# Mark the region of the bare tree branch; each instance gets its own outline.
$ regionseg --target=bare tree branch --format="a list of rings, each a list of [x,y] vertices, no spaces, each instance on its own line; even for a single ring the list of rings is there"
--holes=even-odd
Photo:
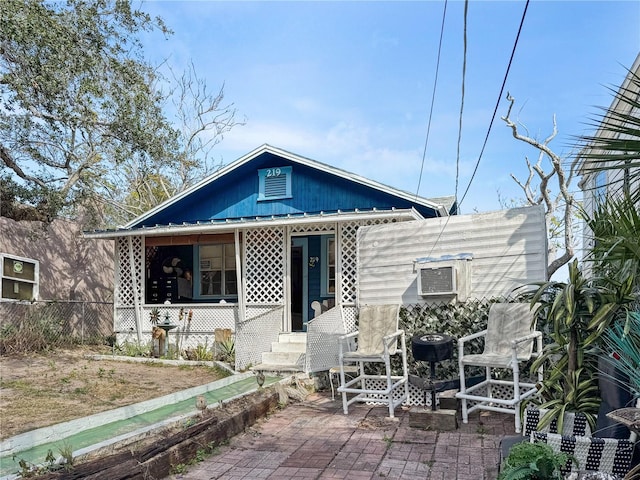
[[[30,181],[35,183],[41,187],[45,188],[47,184],[40,179],[36,177],[31,176],[27,174],[23,171],[9,152],[4,146],[5,145],[0,145],[0,158],[6,166],[14,171],[18,176],[24,180]]]
[[[529,173],[525,182],[518,180],[512,173],[511,176],[524,192],[527,203],[531,205],[544,205],[549,230],[553,236],[557,230],[551,228],[553,218],[558,215],[562,218],[563,236],[561,245],[564,250],[563,254],[551,261],[547,268],[548,279],[560,268],[571,260],[574,255],[574,231],[573,211],[577,205],[577,201],[568,188],[573,178],[573,171],[565,172],[562,163],[562,159],[548,146],[558,134],[556,116],[553,116],[553,130],[545,139],[541,141],[520,132],[518,124],[510,117],[515,100],[508,92],[507,97],[509,104],[507,113],[502,119],[510,129],[514,138],[531,146],[539,151],[537,162],[533,164],[525,157]],[[555,176],[558,193],[554,198],[551,190],[550,183]],[[543,162],[546,158],[550,161],[551,169],[548,173],[544,171]],[[533,183],[536,178],[539,182],[537,195]],[[550,242],[550,249],[555,250],[555,244]],[[559,207],[562,199],[563,206]],[[558,212],[561,207],[562,211]]]

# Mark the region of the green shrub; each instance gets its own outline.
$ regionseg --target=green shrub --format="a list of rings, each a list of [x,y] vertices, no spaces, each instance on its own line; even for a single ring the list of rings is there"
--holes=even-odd
[[[205,340],[205,344],[199,344],[195,347],[186,349],[184,353],[185,358],[189,360],[198,361],[209,361],[213,360],[214,356],[212,351],[208,345],[208,340]]]
[[[557,453],[548,445],[544,443],[531,443],[526,441],[517,444],[512,447],[507,458],[503,462],[498,480],[562,480],[563,476],[560,469],[573,459],[565,453]]]
[[[55,304],[48,304],[28,311],[22,320],[12,325],[5,325],[0,331],[0,355],[21,354],[29,352],[41,352],[76,345],[78,340],[68,333],[64,327],[64,323]]]
[[[233,365],[235,364],[235,343],[232,337],[221,342],[216,342],[215,347],[216,356],[216,360],[217,360]]]
[[[138,357],[150,357],[152,349],[150,342],[144,344],[136,342],[126,341],[119,344],[114,345],[114,353],[125,356]]]

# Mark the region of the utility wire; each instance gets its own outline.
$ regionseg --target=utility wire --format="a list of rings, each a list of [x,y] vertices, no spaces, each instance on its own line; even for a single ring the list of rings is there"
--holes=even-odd
[[[463,20],[463,61],[462,76],[461,101],[459,123],[459,127],[457,143],[456,168],[456,179],[454,201],[456,204],[456,211],[459,207],[457,204],[457,194],[459,173],[459,162],[463,112],[465,88],[466,63],[467,49],[467,28],[468,6],[468,0],[465,0],[465,4]],[[452,214],[449,214],[430,250],[429,255],[430,256],[437,245],[448,224]]]
[[[472,176],[461,200],[457,203],[458,173],[459,157],[464,97],[464,80],[466,69],[467,24],[468,0],[465,0],[464,19],[464,36],[463,69],[462,95],[459,124],[458,145],[458,150],[456,164],[456,186],[455,197],[458,210],[468,192],[476,173],[485,148],[488,141],[489,136],[505,86],[515,53],[530,0],[526,0],[526,2],[508,65],[496,103],[490,124],[478,159],[475,166]],[[432,246],[429,256],[430,256],[438,243],[447,226],[451,216],[450,214],[446,220]]]
[[[461,97],[459,120],[459,126],[457,143],[456,164],[456,172],[454,196],[457,204],[458,192],[459,174],[460,152],[462,133],[463,115],[465,95],[466,62],[467,56],[467,28],[468,6],[468,0],[465,0],[464,15],[463,42],[463,57],[462,74]]]
[[[429,115],[426,136],[423,152],[420,173],[417,186],[415,200],[418,198],[424,167],[432,119],[438,77],[441,53],[447,6],[447,0],[445,0],[444,5],[441,27],[438,50],[434,83],[433,87],[430,110]]]
[[[508,76],[522,29],[526,15],[530,0],[526,0],[526,2],[513,48],[511,54],[506,72],[505,73],[501,88],[496,102],[490,124],[485,137],[484,142],[473,172],[466,189],[458,205],[459,207],[464,200],[469,190],[477,172],[483,154],[488,141],[488,140],[497,112],[505,87]]]

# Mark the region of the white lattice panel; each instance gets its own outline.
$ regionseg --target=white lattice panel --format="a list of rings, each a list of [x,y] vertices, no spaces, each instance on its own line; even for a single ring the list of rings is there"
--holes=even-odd
[[[284,300],[284,274],[285,258],[284,229],[279,227],[244,230],[245,240],[245,286],[247,303],[272,304],[282,304]]]
[[[131,307],[127,308],[116,308],[115,312],[114,327],[114,332],[135,332],[136,327],[135,318],[135,312],[134,308]]]
[[[128,248],[128,239],[125,237],[118,237],[116,244],[116,274],[115,283],[116,287],[115,296],[115,305],[134,305],[134,300],[132,284],[132,278],[129,259]]]
[[[402,404],[406,406],[422,406],[431,407],[432,404],[430,391],[425,397],[425,391],[416,386],[409,384],[409,396]],[[386,379],[368,379],[365,380],[365,387],[370,390],[381,390],[386,389]],[[404,393],[404,387],[400,387],[393,390],[392,394],[394,400],[399,400]],[[388,395],[368,395],[372,398],[378,398],[382,400],[386,399]],[[368,404],[385,404],[382,402],[378,403],[372,400]],[[439,404],[439,400],[436,396],[436,403]]]
[[[116,247],[116,293],[115,295],[116,305],[127,306],[134,305],[136,300],[142,304],[142,287],[144,275],[144,257],[142,243],[142,237],[137,236],[135,237],[118,237]],[[129,239],[131,238],[132,251],[129,250]],[[133,261],[133,269],[130,262]]]
[[[318,224],[314,224],[306,225],[308,224],[300,225],[295,225],[291,227],[291,233],[318,233],[327,234],[331,233],[335,231],[335,223],[320,223]]]
[[[356,299],[357,261],[357,230],[359,226],[359,222],[349,222],[341,224],[339,229],[340,235],[340,287],[341,303],[354,303]]]
[[[166,312],[169,314],[169,323],[177,325],[176,329],[170,331],[169,335],[172,339],[178,334],[188,342],[188,347],[194,347],[208,339],[208,345],[213,345],[215,329],[230,329],[235,332],[235,326],[238,319],[238,305],[192,305],[183,309],[182,321],[180,318],[180,307],[175,305],[159,305],[161,315],[160,322],[164,321]],[[124,338],[130,336],[136,337],[135,309],[131,307],[117,308],[114,329],[118,334],[118,343]],[[153,307],[149,305],[142,308],[142,337],[149,341],[153,325],[150,321],[150,312]],[[187,321],[189,309],[193,312],[191,322]]]
[[[279,334],[284,312],[284,306],[279,306],[253,316],[256,311],[262,311],[262,308],[247,308],[247,320],[238,322],[236,326],[236,337],[235,341],[236,355],[236,370],[241,371],[252,365],[260,364],[262,359],[262,353],[271,351],[271,344],[277,341]]]
[[[256,317],[270,313],[276,310],[285,311],[283,306],[279,308],[272,305],[259,305],[253,304],[255,305],[247,305],[245,309],[246,313],[246,319],[252,319]],[[280,332],[280,325],[278,325],[277,331]],[[256,334],[260,334],[257,331]]]
[[[504,400],[513,399],[514,390],[512,385],[492,384],[491,387],[491,392],[492,398],[500,399]],[[488,396],[488,386],[484,386],[472,392],[473,395],[482,396]],[[481,401],[467,400],[468,409],[482,402]],[[514,409],[514,406],[500,404],[499,406],[502,408]],[[520,388],[521,395],[527,392],[528,388],[524,387]]]
[[[181,331],[172,330],[168,336],[170,345],[176,345],[176,342],[179,342],[179,345],[182,356],[186,359],[185,350],[198,347],[199,346],[205,346],[207,351],[214,353],[215,338],[213,334],[197,333],[193,333],[187,330],[185,331],[179,330]]]
[[[432,403],[431,392],[429,391],[426,392],[417,386],[409,383],[409,395],[407,400],[402,405],[409,406],[424,406],[431,407]],[[439,399],[437,394],[436,397],[436,405],[439,405]]]
[[[306,364],[305,368],[308,373],[322,371],[326,371],[339,364],[339,337],[345,334],[344,326],[340,308],[336,307],[331,309],[309,321],[307,327],[307,347]]]
[[[340,242],[340,265],[341,283],[340,288],[341,300],[343,304],[356,303],[357,283],[357,231],[360,226],[386,223],[391,220],[386,219],[374,219],[363,221],[354,221],[341,223],[339,228]]]
[[[137,334],[132,330],[131,332],[117,333],[116,336],[116,341],[117,345],[130,344],[138,344]],[[151,351],[151,343],[152,341],[151,334],[145,334],[141,336],[141,345],[148,345]]]
[[[368,390],[384,390],[387,388],[387,384],[386,379],[380,378],[381,379],[369,378],[365,378],[365,388]],[[391,392],[393,399],[397,401],[403,396],[405,387],[401,386],[396,388]],[[387,398],[387,395],[371,394],[367,396],[373,399],[378,398],[383,399]]]
[[[151,330],[150,313],[154,307],[158,308],[160,312],[160,321],[163,322],[168,314],[169,323],[177,325],[181,328],[187,324],[192,332],[196,332],[209,333],[213,334],[214,330],[219,328],[235,330],[235,326],[239,316],[239,310],[237,305],[233,304],[200,305],[196,304],[191,304],[183,306],[173,304],[171,305],[145,305],[142,311],[142,323],[144,331]],[[191,319],[189,322],[189,312],[191,312]]]
[[[343,321],[345,332],[350,333],[356,331],[357,321],[357,308],[353,305],[343,305]]]

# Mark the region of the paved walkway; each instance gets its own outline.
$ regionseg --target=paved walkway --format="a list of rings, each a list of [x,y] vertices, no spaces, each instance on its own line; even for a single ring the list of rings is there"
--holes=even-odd
[[[388,419],[388,409],[358,404],[351,406],[349,415],[343,415],[341,402],[332,400],[327,393],[314,393],[303,403],[291,405],[274,414],[232,440],[202,462],[188,467],[188,472],[174,475],[169,479],[211,480],[272,479],[346,479],[350,480],[391,479],[470,480],[495,479],[497,475],[498,449],[500,438],[507,434],[513,434],[513,416],[490,412],[472,415],[468,424],[460,424],[456,431],[444,432],[430,431],[409,426],[409,409],[396,410],[397,419]]]

